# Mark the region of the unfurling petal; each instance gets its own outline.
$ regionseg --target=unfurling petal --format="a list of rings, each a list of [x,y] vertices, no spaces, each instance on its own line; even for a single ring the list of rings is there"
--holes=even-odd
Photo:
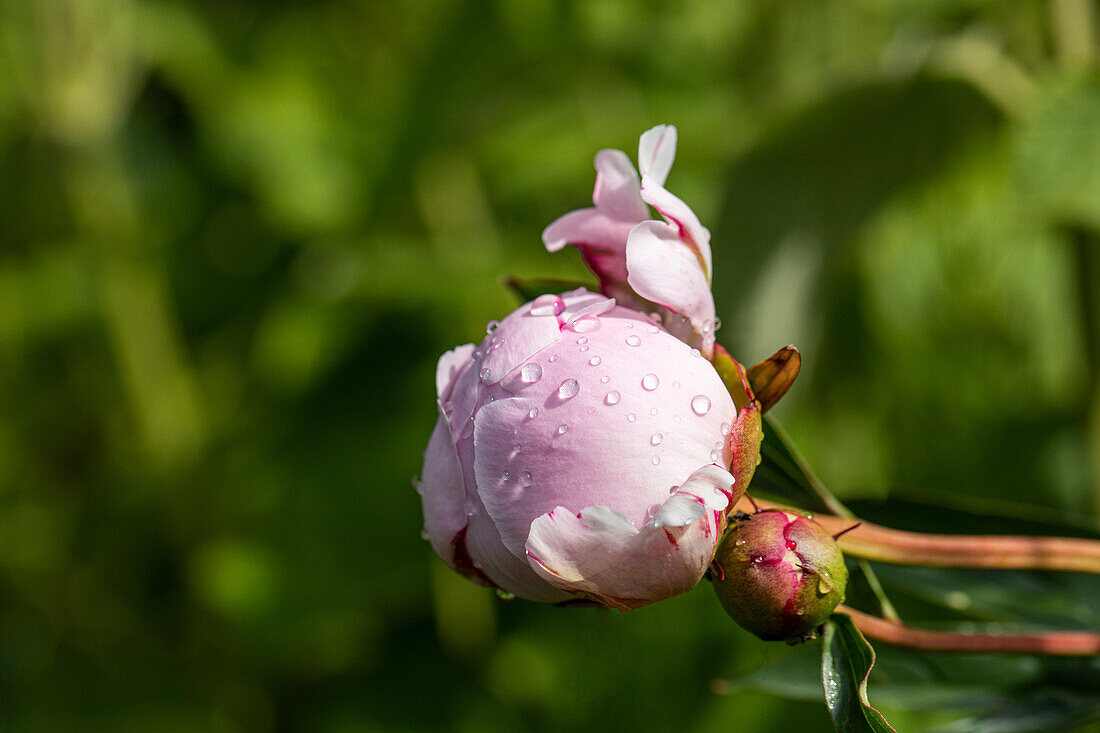
[[[683,244],[676,227],[660,222],[648,221],[635,226],[628,241],[627,254],[628,281],[633,290],[643,297],[687,318],[697,336],[700,350],[709,357],[713,349],[714,337],[715,306],[706,275],[695,253]]]
[[[611,252],[622,252],[630,230],[640,219],[625,220],[617,219],[609,213],[596,208],[586,208],[567,213],[550,224],[544,231],[542,237],[547,250],[553,252],[560,250],[567,244],[574,244],[581,248],[592,247]]]
[[[551,223],[544,231],[542,237],[546,248],[553,253],[568,244],[577,246],[588,266],[599,279],[601,292],[619,299],[621,303],[640,307],[644,304],[636,298],[628,286],[625,259],[626,242],[632,227],[649,217],[649,210],[641,198],[639,178],[629,159],[622,151],[607,149],[599,152],[595,159],[597,177],[593,195],[594,207],[569,212]]]
[[[648,217],[648,211],[640,196],[640,183],[638,175],[625,152],[613,149],[604,149],[597,154],[594,161],[597,175],[593,196],[593,202],[597,208],[622,221],[639,221]]]
[[[686,591],[699,581],[710,562],[724,525],[726,508],[734,497],[734,477],[716,465],[708,465],[696,471],[683,486],[658,509],[651,521],[639,530],[622,514],[603,506],[590,506],[577,513],[560,506],[534,520],[526,545],[527,555],[535,571],[552,585],[579,595],[589,597],[621,610],[636,608]]]
[[[643,176],[647,176],[655,181],[659,186],[663,186],[669,173],[675,157],[677,138],[677,132],[675,127],[671,125],[658,125],[643,133],[639,142],[639,168]]]
[[[710,233],[700,222],[690,207],[683,201],[647,177],[643,181],[642,198],[660,213],[668,222],[676,227],[682,244],[694,253],[699,260],[709,285],[712,274],[712,257],[710,245]]]

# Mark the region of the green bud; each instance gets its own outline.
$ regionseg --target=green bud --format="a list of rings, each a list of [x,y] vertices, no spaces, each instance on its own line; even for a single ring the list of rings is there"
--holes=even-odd
[[[731,618],[744,628],[764,640],[785,640],[792,643],[814,637],[817,628],[844,598],[848,575],[843,556],[834,538],[820,525],[807,517],[776,510],[764,510],[752,515],[737,513],[717,550],[712,577],[719,600]]]

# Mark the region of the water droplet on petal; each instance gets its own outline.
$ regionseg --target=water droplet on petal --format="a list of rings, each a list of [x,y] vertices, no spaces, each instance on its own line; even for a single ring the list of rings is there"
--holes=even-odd
[[[585,352],[589,350],[589,347],[586,345],[584,345],[579,347],[579,351],[581,352]]]
[[[488,368],[482,368],[479,373],[480,380],[484,382],[488,382],[491,378],[491,370]]]
[[[586,314],[573,322],[570,326],[575,332],[582,333],[590,333],[599,329],[601,324],[598,317],[590,314]]]
[[[636,420],[636,416],[632,413],[631,413],[627,415],[627,419],[629,422],[633,422]]]
[[[579,337],[577,341],[578,345],[583,345],[588,343],[588,338],[586,337]]]
[[[602,361],[601,357],[597,356],[593,356],[588,361],[589,365],[594,366],[598,366]]]
[[[605,397],[605,403],[610,406],[610,405],[614,405],[619,403],[621,399],[621,395],[619,391],[614,390],[607,393]]]
[[[660,445],[663,440],[663,435],[660,433],[655,433],[651,436],[650,441],[651,445],[656,446]]]
[[[823,578],[819,578],[818,586],[817,590],[819,594],[826,595],[831,592],[833,588],[832,584]]]
[[[654,334],[659,333],[660,329],[656,326],[649,326],[647,330],[649,331],[647,332]]]
[[[508,471],[503,471],[501,475],[502,480],[505,481],[509,481],[511,477],[510,472]]]
[[[500,325],[500,322],[496,320],[490,320],[486,326],[486,333],[489,334],[493,333]]]
[[[563,400],[571,399],[578,394],[580,387],[578,380],[570,378],[563,381],[559,387],[558,392],[559,398]]]
[[[533,482],[533,474],[529,471],[523,471],[520,476],[520,482],[522,486],[527,487],[531,486]]]
[[[673,387],[677,389],[679,389],[681,386],[680,382],[677,381],[673,383]]]
[[[673,419],[675,423],[680,423],[682,419],[680,415],[675,415],[674,414]]]
[[[555,354],[549,356],[548,361],[552,363],[557,361],[559,357]]]
[[[701,352],[697,349],[693,348],[691,351],[691,355],[695,357],[701,357]]]
[[[563,424],[557,428],[557,434],[562,435],[564,435],[568,430],[569,429],[567,425]]]
[[[561,314],[565,309],[565,303],[558,295],[546,294],[538,297],[532,302],[530,312],[534,316],[556,316]]]
[[[605,375],[606,376],[601,377],[600,382],[602,383],[606,383],[610,381],[610,377]]]
[[[537,417],[539,413],[539,409],[537,408],[532,408],[528,413],[528,417],[529,419],[533,419]]]
[[[659,385],[659,378],[654,374],[650,373],[645,375],[642,379],[641,383],[643,388],[648,391],[654,391]]]
[[[542,367],[536,363],[528,363],[521,368],[520,376],[523,383],[531,384],[540,380],[543,374]]]
[[[724,422],[721,426],[721,435],[725,436],[730,434],[731,428],[730,424]]]
[[[520,444],[514,444],[513,447],[513,453],[521,453],[522,451],[522,445]]]
[[[636,335],[631,335],[626,338],[626,344],[633,347],[637,347],[641,345],[641,339]]]
[[[714,331],[719,330],[722,326],[722,321],[720,317],[716,317],[713,323],[713,327]]]
[[[658,465],[660,462],[660,457],[656,455],[653,455],[651,461],[653,465]]]
[[[651,415],[655,416],[658,414],[658,410],[655,406],[654,408],[651,408],[650,413]]]
[[[735,546],[741,546],[745,545],[747,541],[746,540],[742,538],[743,539],[738,539],[734,542]]]
[[[695,395],[691,401],[691,410],[697,415],[702,416],[707,414],[711,407],[711,401],[706,395]]]

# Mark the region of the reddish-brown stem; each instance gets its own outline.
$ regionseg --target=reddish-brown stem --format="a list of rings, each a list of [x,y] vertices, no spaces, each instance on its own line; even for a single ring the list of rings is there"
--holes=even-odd
[[[1100,541],[1074,538],[1002,535],[951,535],[922,533],[899,530],[864,522],[851,529],[853,519],[817,513],[813,518],[833,534],[848,530],[838,540],[841,548],[847,555],[886,563],[927,566],[1005,569],[1036,569],[1100,573]],[[757,500],[760,507],[788,509],[783,506]]]
[[[835,611],[850,615],[855,625],[865,635],[887,643],[916,649],[963,652],[982,652],[1081,656],[1100,655],[1100,634],[1089,632],[1065,631],[1052,631],[1023,634],[977,634],[934,631],[913,628],[897,622],[890,621],[841,605]]]

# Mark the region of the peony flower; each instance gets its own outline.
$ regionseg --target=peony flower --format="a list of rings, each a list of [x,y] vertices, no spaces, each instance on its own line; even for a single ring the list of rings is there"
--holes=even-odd
[[[743,491],[730,472],[732,459],[754,466],[758,457],[737,451],[747,423],[758,429],[760,414],[746,407],[739,412],[713,363],[644,314],[582,289],[541,297],[510,314],[476,347],[470,343],[443,354],[436,373],[440,415],[427,448],[418,490],[422,497],[426,532],[435,551],[449,566],[473,580],[537,601],[594,600],[626,611],[692,589],[708,568],[726,524],[726,513]]]
[[[594,207],[569,212],[549,225],[543,232],[544,245],[553,253],[570,243],[578,247],[585,262],[598,277],[601,292],[628,306],[659,315],[667,329],[687,342],[697,345],[709,359],[715,343],[715,308],[710,288],[712,273],[710,236],[687,204],[663,188],[676,154],[676,127],[660,124],[640,136],[638,157],[641,180],[624,152],[605,148],[595,158],[597,177],[593,197]],[[658,211],[665,221],[650,220],[649,205]]]

